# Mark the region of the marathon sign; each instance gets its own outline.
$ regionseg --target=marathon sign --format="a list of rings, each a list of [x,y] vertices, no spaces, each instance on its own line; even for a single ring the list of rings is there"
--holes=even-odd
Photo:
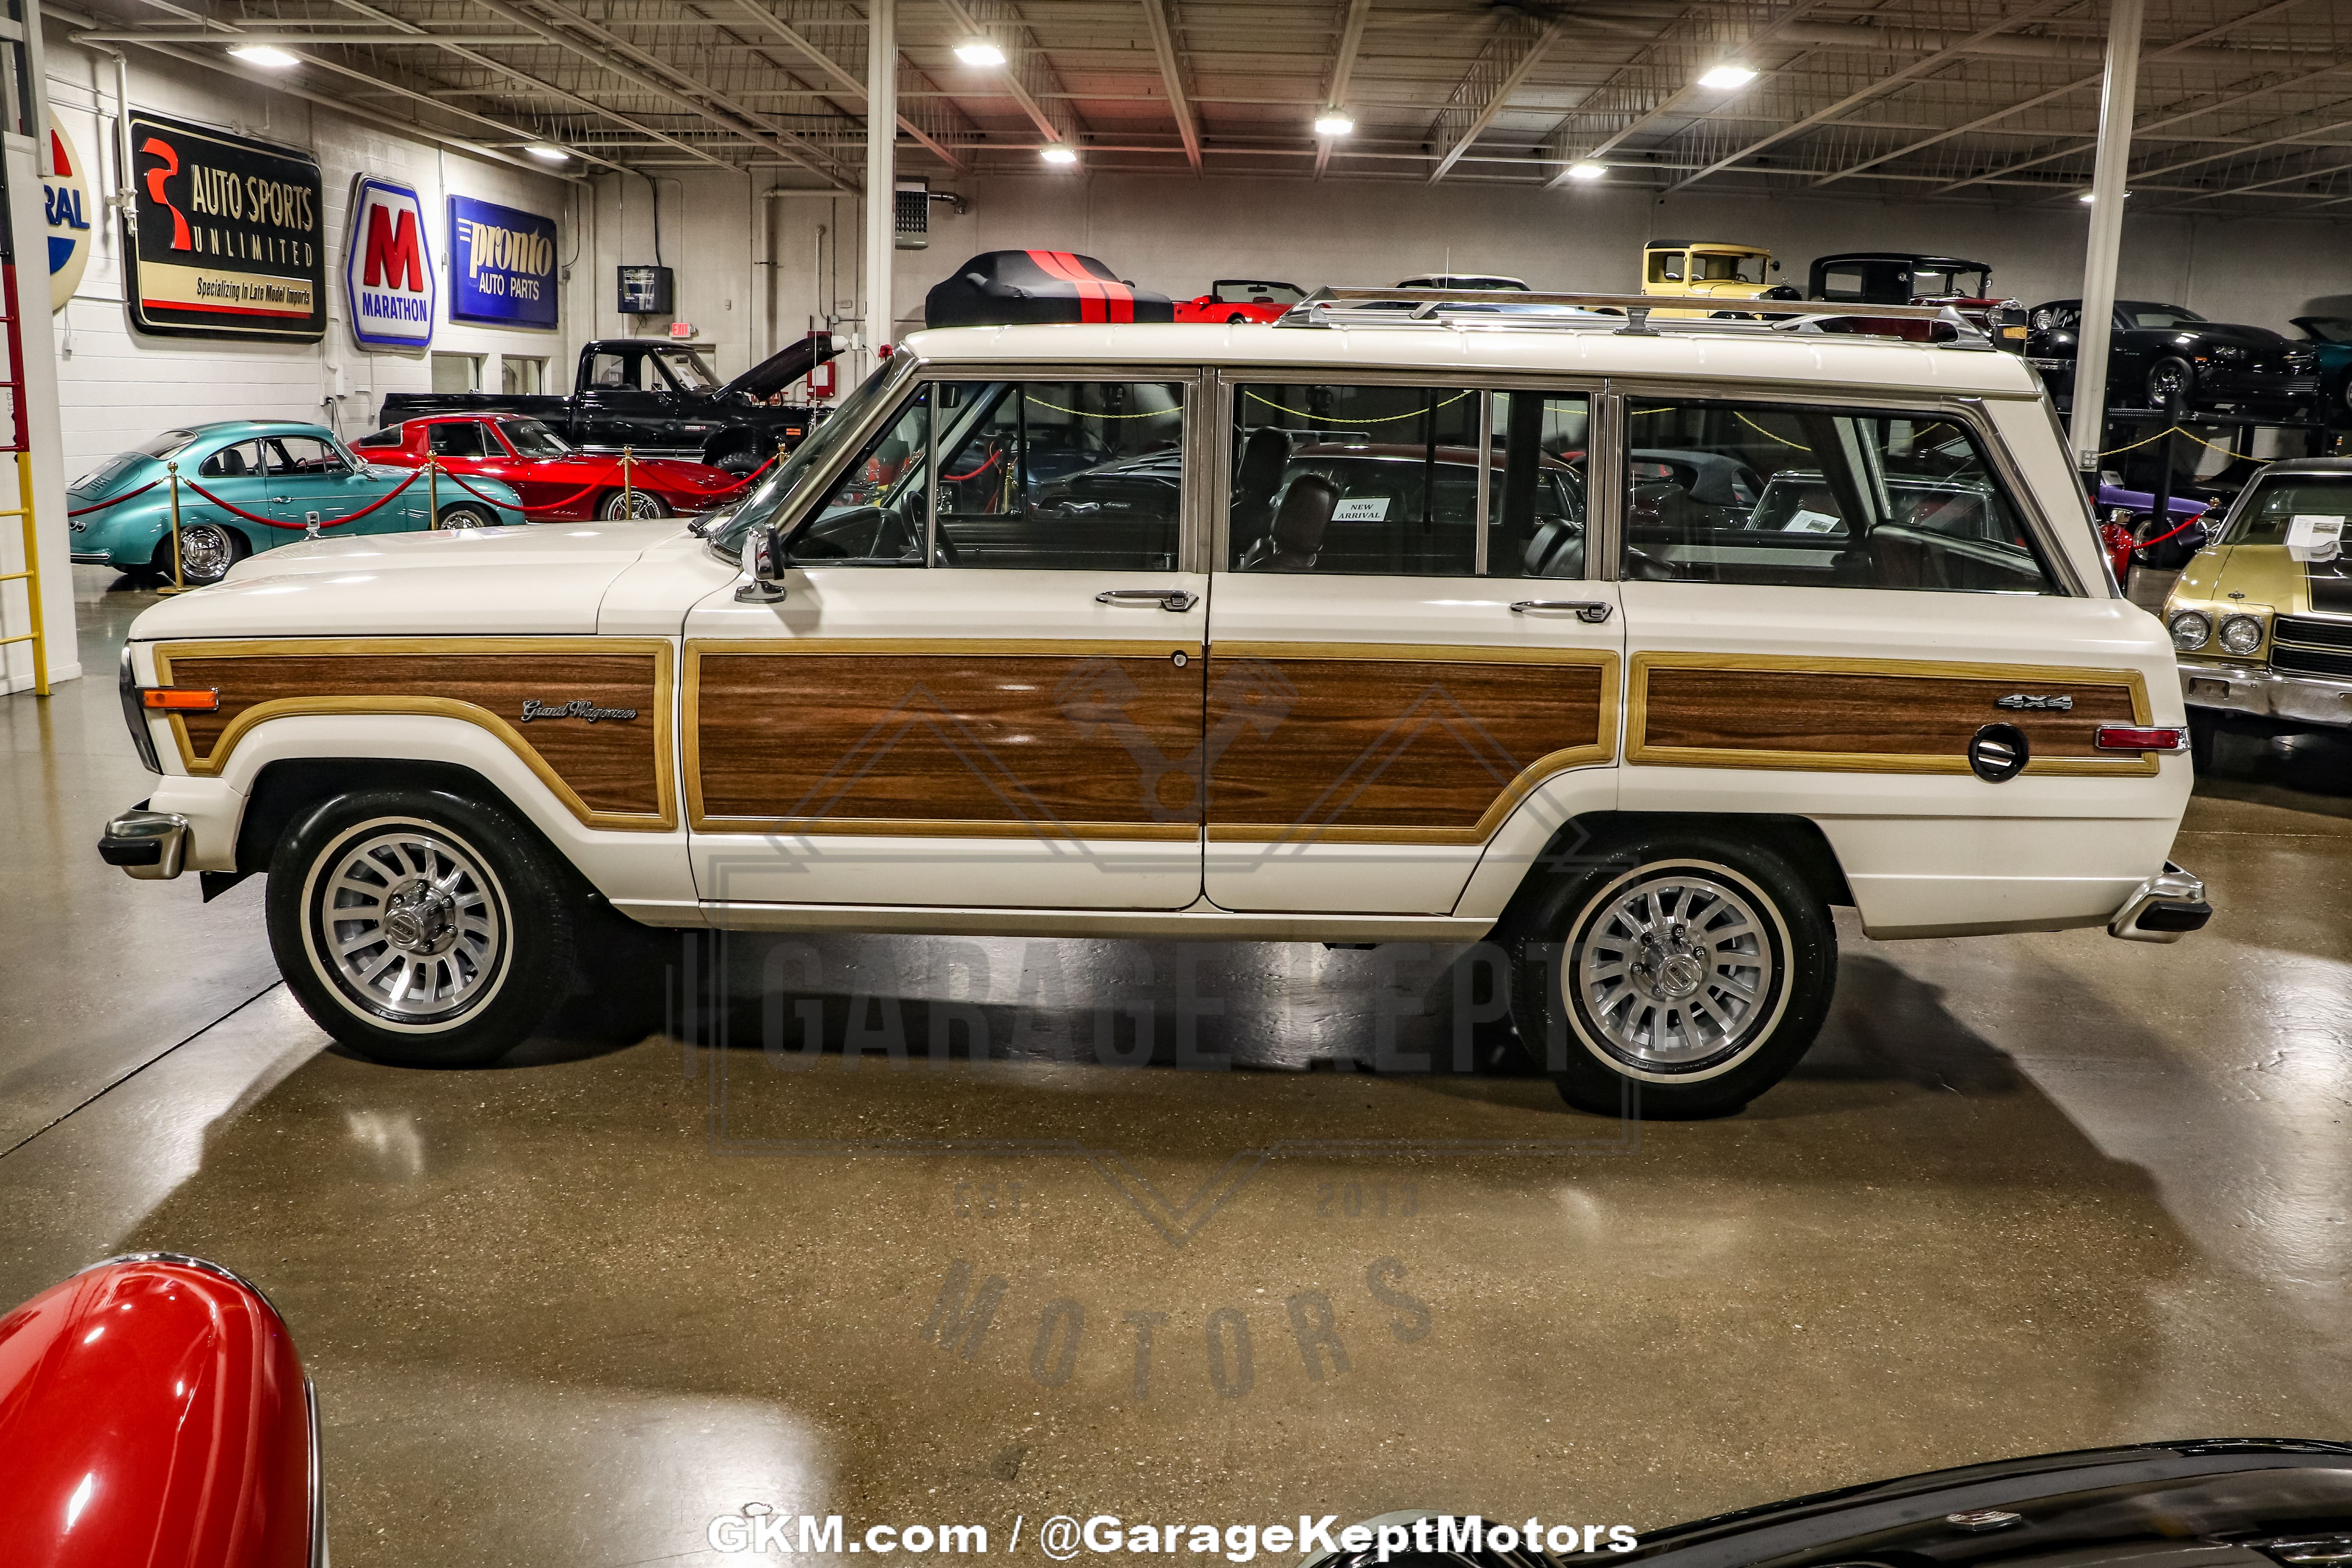
[[[142,332],[162,335],[316,342],[326,332],[326,297],[320,173],[317,160],[299,151],[136,110],[128,118],[133,204],[126,222],[127,299],[132,323]]]
[[[556,222],[542,216],[467,197],[453,195],[448,198],[449,230],[453,255],[450,319],[487,325],[551,329],[558,325]]]
[[[437,310],[438,275],[433,264],[421,198],[412,186],[377,176],[361,175],[354,180],[349,209],[345,279],[352,331],[361,348],[373,350],[420,351],[430,346]]]

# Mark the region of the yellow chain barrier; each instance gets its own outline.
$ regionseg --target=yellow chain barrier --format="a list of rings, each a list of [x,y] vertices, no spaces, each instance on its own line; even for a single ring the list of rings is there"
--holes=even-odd
[[[1396,422],[1419,417],[1436,409],[1447,407],[1471,395],[1471,391],[1465,390],[1425,409],[1414,409],[1402,414],[1373,418],[1354,419],[1298,410],[1276,404],[1251,388],[1243,388],[1244,394],[1265,406],[1293,416],[1328,425],[1367,426]]]

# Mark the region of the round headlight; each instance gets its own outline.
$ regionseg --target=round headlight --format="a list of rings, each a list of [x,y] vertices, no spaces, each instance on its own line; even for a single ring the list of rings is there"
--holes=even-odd
[[[2263,635],[2263,625],[2257,617],[2244,615],[2233,615],[2223,619],[2219,628],[2219,639],[2224,649],[2232,654],[2242,656],[2253,653],[2261,645]],[[2175,641],[2179,642],[2179,635],[2176,619]]]
[[[2176,647],[2181,651],[2193,651],[2203,647],[2211,637],[2212,626],[2209,616],[2198,611],[2182,611],[2170,617],[2168,626]]]

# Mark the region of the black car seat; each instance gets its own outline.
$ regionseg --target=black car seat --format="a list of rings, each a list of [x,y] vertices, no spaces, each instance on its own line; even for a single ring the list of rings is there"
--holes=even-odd
[[[244,454],[239,447],[232,446],[224,448],[216,455],[215,470],[220,477],[243,477],[248,475],[248,471]]]
[[[1274,500],[1282,484],[1290,454],[1290,443],[1284,431],[1273,426],[1261,426],[1249,433],[1236,471],[1231,511],[1230,537],[1255,542],[1264,535],[1272,522]]]
[[[1583,575],[1585,539],[1581,523],[1567,518],[1554,516],[1542,521],[1523,553],[1523,576],[1545,578],[1578,578]]]
[[[1243,570],[1298,573],[1312,572],[1339,499],[1338,487],[1323,476],[1309,473],[1298,476],[1288,485],[1269,531],[1244,552],[1239,567]]]

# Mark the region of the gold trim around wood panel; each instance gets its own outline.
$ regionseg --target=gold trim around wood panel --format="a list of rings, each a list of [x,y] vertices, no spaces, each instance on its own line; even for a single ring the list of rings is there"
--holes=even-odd
[[[907,657],[1103,657],[1162,660],[1180,651],[1190,659],[1202,658],[1205,647],[1190,627],[1179,627],[1180,635],[1170,638],[1084,639],[908,638],[904,637],[688,638],[684,645],[682,763],[687,824],[694,832],[777,837],[838,836],[963,838],[1038,838],[1057,841],[1197,842],[1198,824],[963,818],[764,817],[707,815],[703,806],[699,742],[700,659],[706,655],[861,655]]]
[[[268,700],[236,713],[202,758],[195,753],[183,713],[169,714],[170,727],[184,766],[194,776],[217,776],[234,747],[250,730],[273,719],[305,716],[390,715],[446,717],[474,724],[504,742],[577,819],[589,827],[625,831],[663,831],[677,826],[677,796],[672,769],[675,646],[664,639],[577,637],[401,637],[250,639],[158,643],[153,655],[158,684],[169,686],[174,659],[448,655],[472,656],[650,657],[655,660],[651,708],[655,724],[652,752],[657,808],[655,814],[600,810],[589,805],[510,721],[476,703],[448,698],[393,694]]]
[[[1654,669],[1737,675],[1760,672],[2108,688],[2127,693],[2135,725],[2149,725],[2152,712],[2144,676],[2133,669],[1920,660],[1644,651],[1633,654],[1629,660],[1625,762],[1630,765],[1647,765],[1926,774],[1966,774],[1971,771],[1965,754],[1652,745],[1647,740],[1650,672]],[[2024,773],[2043,776],[2149,776],[2159,772],[2157,753],[2144,752],[2113,757],[2036,757],[2029,762]],[[1984,723],[2021,717],[1989,710]]]
[[[1360,827],[1257,823],[1208,824],[1207,837],[1212,843],[1380,843],[1448,846],[1481,845],[1490,839],[1510,813],[1549,779],[1572,770],[1614,762],[1618,749],[1620,698],[1619,653],[1610,648],[1391,643],[1224,642],[1212,645],[1212,658],[1509,665],[1548,665],[1597,668],[1601,672],[1595,742],[1560,749],[1536,759],[1504,784],[1475,825],[1461,828]]]

